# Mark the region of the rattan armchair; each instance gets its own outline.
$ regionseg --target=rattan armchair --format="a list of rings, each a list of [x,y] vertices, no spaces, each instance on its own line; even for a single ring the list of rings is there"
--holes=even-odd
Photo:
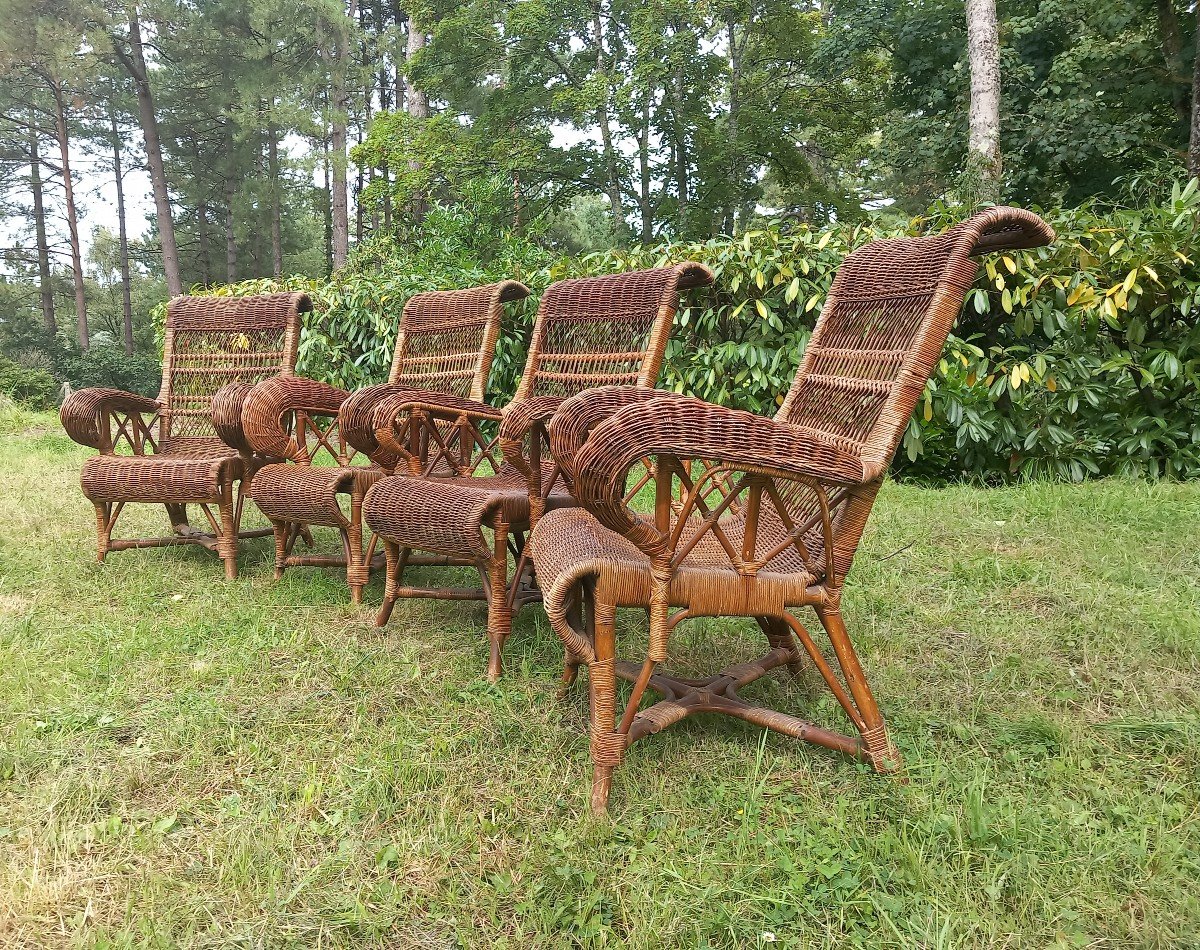
[[[685,264],[646,271],[558,282],[547,289],[540,302],[523,374],[513,401],[502,411],[469,399],[416,400],[400,395],[376,405],[374,426],[376,442],[405,462],[409,474],[382,479],[369,490],[364,503],[365,521],[384,544],[388,568],[384,600],[375,623],[385,625],[398,597],[487,600],[490,679],[501,676],[501,649],[510,632],[513,612],[540,597],[524,554],[524,537],[543,511],[574,503],[545,447],[549,419],[566,398],[596,385],[620,384],[649,389],[657,380],[680,291],[712,283],[712,273],[700,264]],[[405,571],[412,564],[415,550],[453,564],[474,565],[483,579],[482,588],[404,586]],[[455,450],[441,433],[460,432]],[[446,478],[437,466],[456,467],[457,473]],[[509,574],[510,554],[516,566]]]
[[[374,536],[364,543],[362,500],[369,487],[392,470],[400,458],[376,441],[369,422],[373,407],[381,400],[402,396],[416,400],[462,398],[482,400],[499,333],[504,303],[526,298],[529,289],[514,280],[470,289],[420,293],[410,298],[403,308],[388,382],[352,394],[320,382],[296,376],[275,378],[259,384],[245,399],[241,417],[246,453],[274,455],[287,461],[259,468],[248,493],[274,526],[276,579],[291,566],[344,566],[353,603],[359,603],[373,563],[382,564]],[[313,525],[337,528],[342,538],[343,556],[294,552],[297,539]],[[360,452],[371,464],[357,464],[354,456]],[[444,436],[453,443],[454,432]]]
[[[308,296],[297,292],[236,298],[179,296],[170,302],[165,326],[163,374],[159,397],[151,399],[111,389],[84,389],[71,394],[61,408],[60,419],[71,438],[100,452],[85,463],[81,478],[83,493],[95,505],[100,562],[110,550],[195,543],[220,554],[229,578],[237,577],[237,539],[270,534],[270,530],[241,531],[242,484],[274,457],[254,452],[239,453],[223,440],[240,441],[241,399],[254,383],[294,372],[302,313],[312,310]],[[111,531],[128,503],[160,503],[165,506],[173,531],[169,537],[113,540]],[[188,523],[187,504],[198,504],[211,530],[197,530]]]
[[[986,251],[1037,247],[1053,240],[1053,232],[1031,212],[992,207],[939,236],[876,241],[852,253],[840,268],[790,390],[774,420],[693,400],[614,388],[583,394],[562,405],[551,426],[551,447],[581,506],[546,513],[528,542],[550,620],[566,647],[565,683],[569,686],[580,663],[588,666],[591,701],[592,809],[605,810],[613,771],[633,742],[696,713],[717,712],[848,754],[884,773],[901,765],[839,611],[844,583],[881,481],[977,273],[976,255]],[[765,635],[770,652],[705,679],[686,679],[661,672],[672,630],[684,619],[710,616],[752,617]],[[778,666],[797,672],[807,657],[853,725],[853,737],[755,704],[737,692]],[[619,607],[643,608],[649,615],[649,645],[642,663],[618,661],[613,619]],[[630,507],[627,482],[650,458],[655,466],[654,507],[644,514]],[[813,607],[833,650],[832,664],[794,612]],[[618,719],[617,679],[634,683]],[[661,695],[659,702],[640,708],[646,687]]]

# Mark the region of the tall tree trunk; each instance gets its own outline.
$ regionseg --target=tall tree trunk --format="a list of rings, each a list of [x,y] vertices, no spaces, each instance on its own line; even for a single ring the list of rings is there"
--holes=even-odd
[[[1193,71],[1191,121],[1189,144],[1189,153],[1188,172],[1191,177],[1200,178],[1200,10],[1197,11],[1196,46]]]
[[[357,0],[350,0],[348,15],[335,26],[335,47],[331,86],[332,96],[331,149],[332,181],[331,206],[332,228],[332,268],[337,269],[344,265],[348,257],[349,235],[347,178],[348,161],[346,155],[348,116],[347,65],[349,57],[349,29],[357,18]]]
[[[409,115],[419,119],[428,119],[430,114],[428,95],[409,79],[406,84],[406,107]],[[426,46],[427,39],[423,27],[417,23],[411,13],[408,20],[408,30],[406,52],[406,64]],[[427,196],[418,190],[414,192],[412,203],[412,215],[414,222],[420,222],[424,218],[427,208],[426,200]],[[414,171],[420,170],[420,164],[414,160],[410,162],[410,168]]]
[[[283,272],[282,230],[281,223],[281,194],[280,171],[278,153],[278,133],[274,120],[273,101],[267,124],[268,158],[268,176],[270,181],[272,268],[272,273],[275,278],[281,277]]]
[[[1181,124],[1188,124],[1190,117],[1187,98],[1187,75],[1183,57],[1182,42],[1179,21],[1172,0],[1156,0],[1156,6],[1160,40],[1173,106]]]
[[[44,327],[52,338],[58,331],[49,257],[49,249],[46,231],[44,202],[41,173],[41,163],[36,116],[31,107],[29,129],[30,180],[32,194],[39,274],[39,288]]]
[[[56,137],[59,145],[61,169],[63,181],[73,276],[78,341],[81,351],[89,348],[89,333],[82,262],[73,185],[70,167],[69,136],[66,120],[65,96],[61,83],[51,80],[49,84],[55,104],[54,114]]]
[[[201,281],[206,286],[212,283],[211,255],[209,237],[209,204],[206,197],[202,197],[197,200],[197,239]]]
[[[968,51],[971,81],[968,152],[968,189],[974,191],[974,203],[998,200],[1002,168],[999,137],[1000,133],[1000,91],[999,36],[995,0],[966,0]]]
[[[651,172],[649,156],[649,138],[651,122],[651,103],[654,95],[647,91],[642,110],[642,120],[638,132],[639,200],[640,228],[639,240],[643,244],[648,244],[653,240],[654,226],[654,210],[651,198]]]
[[[605,185],[610,204],[614,236],[618,243],[623,243],[628,234],[623,209],[616,154],[612,139],[609,102],[612,92],[607,60],[603,47],[604,34],[602,19],[602,0],[593,7],[592,38],[595,48],[595,69],[603,78],[601,103],[597,106],[596,120],[600,130],[605,174]]]
[[[673,149],[675,166],[674,171],[677,199],[677,237],[683,238],[687,237],[687,225],[689,198],[689,166],[686,142],[686,127],[683,119],[684,97],[684,85],[682,65],[677,63],[671,79]],[[677,26],[676,33],[682,28]]]
[[[238,254],[235,229],[234,203],[237,190],[237,183],[234,176],[233,149],[234,148],[232,126],[226,125],[226,152],[231,161],[226,170],[224,186],[226,207],[225,224],[226,264],[226,281],[231,284],[237,281]]]
[[[156,114],[146,66],[137,5],[133,4],[129,9],[129,52],[125,51],[120,40],[114,36],[113,41],[117,55],[134,82],[157,215],[165,275],[169,294],[174,297],[183,293],[178,254],[174,233],[171,208]]]
[[[129,256],[125,210],[121,146],[121,139],[114,111],[110,108],[111,141],[113,152],[113,164],[117,203],[120,278],[121,284],[123,315],[123,340],[126,354],[132,356],[134,352]]]
[[[331,167],[329,138],[322,136],[322,164],[323,170],[322,213],[324,228],[324,241],[326,272],[326,278],[332,273],[333,265],[331,182]]]
[[[406,84],[404,66],[406,59],[405,52],[397,42],[395,49],[394,76],[395,93],[394,100],[396,111],[404,110],[406,103]],[[391,8],[394,24],[398,30],[401,24],[407,22],[399,0],[392,0]]]
[[[729,150],[728,183],[730,187],[725,207],[723,231],[732,236],[736,229],[735,209],[740,201],[744,178],[739,137],[741,61],[741,51],[738,46],[737,37],[736,20],[730,19],[727,24],[727,37],[730,69],[729,92],[728,138]]]

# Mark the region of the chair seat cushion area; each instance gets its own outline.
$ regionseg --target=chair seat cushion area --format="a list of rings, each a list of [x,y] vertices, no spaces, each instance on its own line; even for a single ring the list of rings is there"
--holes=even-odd
[[[620,607],[646,607],[650,603],[652,579],[650,558],[623,536],[608,530],[592,515],[579,507],[548,512],[539,522],[529,541],[528,548],[548,612],[561,614],[571,589],[586,577],[596,578],[597,596]],[[750,578],[735,570],[721,543],[709,532],[688,554],[674,574],[667,592],[672,606],[686,606],[693,615],[777,616],[785,609],[807,603],[809,588],[816,580],[793,547],[782,552]],[[740,549],[743,537],[739,518],[722,519],[722,528],[735,549]]]
[[[277,463],[264,466],[254,476],[248,493],[269,520],[344,528],[350,523],[337,496],[349,494],[356,486],[364,492],[386,475],[376,466],[321,467],[288,463]]]
[[[492,557],[491,544],[481,533],[481,528],[492,527],[496,518],[501,517],[511,526],[521,527],[528,522],[530,511],[525,478],[515,469],[505,463],[496,475],[437,478],[394,476],[383,479],[368,492],[364,505],[365,522],[376,535],[404,547],[473,560]],[[573,504],[573,500],[559,482],[547,500],[547,510]],[[549,480],[552,470],[552,463],[544,462],[542,478]]]
[[[221,482],[227,475],[235,480],[241,478],[243,467],[241,457],[227,446],[214,440],[191,440],[189,444],[177,446],[175,451],[143,456],[98,455],[85,461],[81,476],[81,485],[84,495],[93,502],[165,502],[170,503],[212,501],[219,500]]]

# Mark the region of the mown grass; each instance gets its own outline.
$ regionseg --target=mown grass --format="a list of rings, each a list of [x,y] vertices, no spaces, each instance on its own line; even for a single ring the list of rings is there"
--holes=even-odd
[[[722,719],[696,719],[634,747],[616,781],[610,823],[585,817],[589,780],[584,691],[555,700],[560,649],[543,616],[526,610],[507,651],[510,675],[498,686],[484,684],[483,610],[463,603],[403,602],[384,632],[369,625],[379,580],[355,610],[336,575],[300,569],[273,583],[269,538],[248,544],[238,582],[223,582],[218,562],[199,548],[120,552],[94,564],[92,511],[78,492],[77,471],[87,452],[64,439],[52,418],[6,409],[0,421],[0,946],[762,947],[1200,946],[1198,744],[1200,736],[1200,486],[1111,482],[1075,486],[1036,484],[997,490],[885,487],[853,574],[845,611],[907,764],[907,783],[875,776],[835,755]],[[706,668],[759,651],[750,625],[713,622],[684,631],[673,647],[679,666]],[[771,701],[837,721],[830,703],[807,677],[761,685]],[[160,512],[130,511],[124,530],[158,530]],[[640,635],[636,616],[620,629],[626,643]]]

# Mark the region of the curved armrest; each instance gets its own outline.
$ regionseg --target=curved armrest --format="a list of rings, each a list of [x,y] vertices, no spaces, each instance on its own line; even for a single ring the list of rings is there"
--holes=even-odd
[[[650,522],[630,511],[623,499],[627,471],[640,459],[658,454],[720,463],[751,473],[838,485],[864,484],[881,474],[868,470],[857,452],[815,431],[746,412],[713,405],[691,397],[666,397],[626,406],[594,430],[573,458],[573,489],[578,500],[609,528],[624,535],[653,557],[666,553],[667,539]]]
[[[111,412],[142,413],[157,413],[163,408],[158,400],[110,388],[90,388],[73,392],[63,403],[60,409],[60,420],[70,438],[80,444],[94,448],[105,454],[111,454],[113,450],[110,426],[107,417]]]
[[[302,377],[278,376],[256,384],[245,398],[241,413],[241,420],[246,442],[254,451],[278,458],[287,458],[301,463],[309,461],[306,450],[283,424],[284,417],[290,412],[302,412],[312,415],[336,416],[349,394],[330,385]]]
[[[389,383],[383,383],[361,389],[350,395],[342,404],[338,417],[338,425],[344,439],[356,450],[363,453],[386,470],[390,472],[399,461],[398,457],[383,450],[375,436],[374,411],[383,400],[402,391],[403,387]]]
[[[553,418],[561,405],[566,401],[566,397],[554,396],[538,396],[512,403],[505,408],[499,431],[499,443],[504,459],[525,476],[527,481],[534,477],[540,480],[540,465],[535,466],[525,455],[525,439],[532,433],[534,439],[540,439],[542,432]],[[536,448],[530,447],[540,460],[540,444]]]
[[[452,421],[465,420],[470,423],[487,422],[500,422],[502,418],[501,410],[469,398],[411,388],[396,387],[394,391],[375,402],[370,412],[373,436],[383,457],[395,459],[394,465],[404,460],[413,474],[421,473],[423,460],[414,453],[408,441],[415,434],[412,424],[414,417],[422,415],[429,419]]]
[[[594,429],[627,406],[663,399],[679,399],[688,398],[673,392],[633,386],[609,386],[586,390],[564,402],[550,424],[549,429],[551,453],[569,478],[573,477],[576,456]]]
[[[253,454],[253,448],[246,440],[242,418],[242,411],[246,398],[255,387],[255,383],[241,382],[231,382],[220,388],[212,398],[212,417],[218,437],[224,442],[244,455]]]

